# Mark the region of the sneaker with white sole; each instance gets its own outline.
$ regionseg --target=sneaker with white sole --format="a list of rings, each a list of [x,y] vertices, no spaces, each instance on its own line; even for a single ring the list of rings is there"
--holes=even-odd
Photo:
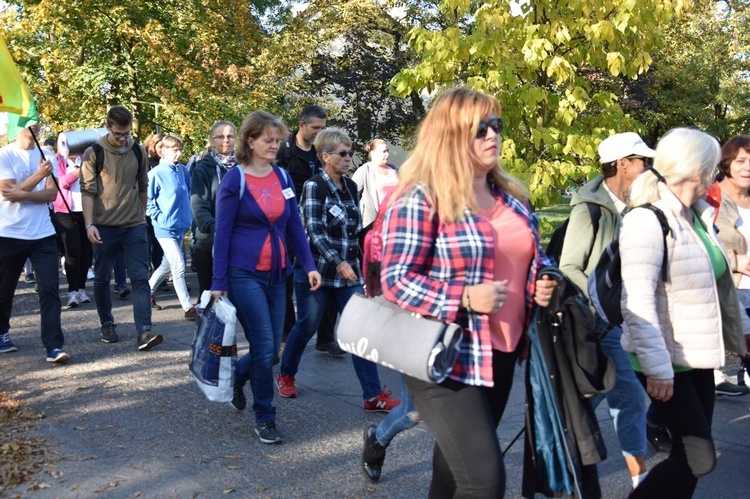
[[[67,308],[76,308],[79,306],[78,297],[78,292],[76,291],[73,291],[69,292],[69,298],[66,305]]]
[[[87,280],[92,280],[94,279],[95,275],[92,269],[90,267],[87,272]]]
[[[4,333],[0,335],[0,353],[8,353],[17,351],[17,347],[13,344],[10,338],[10,333]]]
[[[724,381],[715,386],[715,394],[718,396],[741,396],[746,395],[750,393],[750,389],[746,386],[735,385],[728,381]]]
[[[79,289],[77,292],[78,296],[78,300],[79,304],[91,303],[91,299],[87,295],[85,291],[85,289]]]
[[[152,333],[150,326],[143,326],[142,331],[138,338],[137,347],[139,351],[145,351],[149,350],[162,343],[163,339],[162,335]]]
[[[275,422],[267,422],[265,423],[260,423],[256,426],[255,431],[261,442],[265,444],[276,444],[282,442],[282,438],[276,427]]]
[[[391,390],[386,391],[386,387],[384,385],[384,390],[376,397],[371,400],[364,400],[364,409],[368,412],[377,412],[388,413],[400,404],[400,400],[395,399],[391,397]]]
[[[119,339],[115,329],[116,329],[117,325],[113,322],[109,321],[104,323],[101,327],[101,341],[107,343],[116,343]]]
[[[46,361],[52,363],[60,363],[68,361],[71,357],[69,355],[58,348],[48,350],[47,354]]]

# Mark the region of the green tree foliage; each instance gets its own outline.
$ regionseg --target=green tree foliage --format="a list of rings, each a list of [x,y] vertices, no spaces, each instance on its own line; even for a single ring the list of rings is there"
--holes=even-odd
[[[627,82],[623,88],[629,99],[623,107],[646,126],[648,136],[654,140],[671,128],[678,126],[694,126],[712,133],[723,142],[735,134],[746,133],[750,130],[750,93],[748,89],[750,74],[750,2],[743,0],[728,1],[694,0],[691,10],[678,22],[664,28],[665,44],[655,53],[652,70],[636,85]]]
[[[120,103],[134,110],[142,138],[153,130],[158,121],[163,131],[178,133],[199,147],[204,145],[209,125],[218,119],[240,120],[248,111],[266,105],[267,88],[257,81],[252,61],[262,45],[265,36],[255,16],[280,1],[259,0],[255,6],[238,0],[189,0],[182,2],[171,0],[122,4],[92,0],[20,0],[6,7],[0,14],[0,22],[6,28],[5,35],[15,59],[26,76],[44,119],[55,130],[101,126],[108,106]],[[152,103],[159,103],[158,116]]]
[[[399,95],[408,95],[416,91],[431,94],[449,86],[464,85],[494,94],[501,100],[506,126],[503,147],[503,163],[508,170],[529,184],[533,202],[540,207],[557,199],[559,188],[576,179],[596,173],[596,148],[599,141],[613,132],[638,129],[637,124],[620,108],[618,95],[596,83],[597,75],[605,74],[633,79],[644,74],[652,63],[651,54],[659,44],[658,26],[668,22],[687,6],[685,0],[579,0],[572,2],[553,0],[532,0],[520,4],[520,13],[515,11],[519,4],[508,0],[475,1],[465,0],[443,0],[438,3],[435,21],[412,29],[409,39],[421,62],[397,74],[391,84]]]
[[[302,106],[315,102],[322,105],[329,111],[329,125],[345,128],[358,149],[376,136],[398,143],[413,130],[424,111],[421,97],[415,92],[402,99],[389,93],[389,82],[401,69],[411,64],[413,53],[406,43],[408,26],[393,10],[403,2],[368,0],[313,0],[293,18],[289,20],[269,42],[269,46],[257,60],[259,70],[280,90],[278,111],[290,125],[294,123]]]

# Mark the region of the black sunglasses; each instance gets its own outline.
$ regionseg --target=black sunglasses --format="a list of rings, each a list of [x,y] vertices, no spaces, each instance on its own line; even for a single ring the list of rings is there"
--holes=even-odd
[[[353,157],[354,153],[354,151],[353,150],[347,150],[349,151],[329,152],[329,154],[336,154],[343,158],[347,156],[347,154],[350,158]]]
[[[477,128],[476,138],[480,139],[485,138],[488,130],[490,128],[498,135],[502,134],[503,128],[503,122],[502,118],[494,118],[487,121],[480,121]]]

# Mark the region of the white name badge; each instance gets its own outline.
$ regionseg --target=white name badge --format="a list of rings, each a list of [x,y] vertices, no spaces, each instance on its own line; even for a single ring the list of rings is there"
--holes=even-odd
[[[287,188],[282,190],[282,194],[284,195],[285,199],[289,199],[294,197],[295,195],[292,189],[293,188]]]
[[[342,209],[337,205],[335,205],[331,207],[329,211],[334,217],[337,217],[342,214]]]

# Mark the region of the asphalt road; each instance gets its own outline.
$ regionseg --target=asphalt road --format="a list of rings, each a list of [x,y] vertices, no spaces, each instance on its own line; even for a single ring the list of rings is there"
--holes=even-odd
[[[188,373],[189,352],[195,325],[184,320],[174,292],[156,295],[164,310],[153,312],[154,330],[165,336],[164,344],[149,352],[137,352],[131,300],[113,300],[120,342],[108,345],[99,341],[99,323],[94,304],[63,310],[63,326],[66,336],[65,350],[73,357],[68,365],[48,365],[39,335],[39,305],[32,286],[21,282],[15,299],[11,333],[19,352],[0,355],[0,386],[46,414],[34,436],[46,439],[51,462],[37,477],[50,488],[29,491],[26,485],[7,492],[35,497],[220,497],[227,495],[246,497],[426,497],[430,478],[432,439],[424,424],[398,436],[389,448],[381,483],[369,484],[359,469],[363,428],[382,419],[382,415],[364,413],[360,391],[349,357],[334,358],[308,347],[297,377],[299,396],[295,399],[276,398],[278,428],[285,439],[282,445],[268,446],[256,440],[251,409],[242,412],[206,400]],[[695,497],[715,499],[750,497],[750,396],[735,398],[717,398],[713,430],[720,458],[715,472],[701,479]],[[597,410],[610,457],[598,467],[605,498],[625,498],[631,485],[605,403]],[[517,369],[515,385],[498,436],[504,449],[523,426],[524,399],[521,367]],[[507,454],[508,497],[520,497],[523,445],[519,440]],[[400,386],[397,374],[381,367],[381,381],[397,393]],[[649,464],[656,464],[664,456],[650,451]],[[240,353],[248,347],[240,333]],[[61,298],[64,294],[65,278],[61,276]],[[197,289],[194,275],[188,278]]]

